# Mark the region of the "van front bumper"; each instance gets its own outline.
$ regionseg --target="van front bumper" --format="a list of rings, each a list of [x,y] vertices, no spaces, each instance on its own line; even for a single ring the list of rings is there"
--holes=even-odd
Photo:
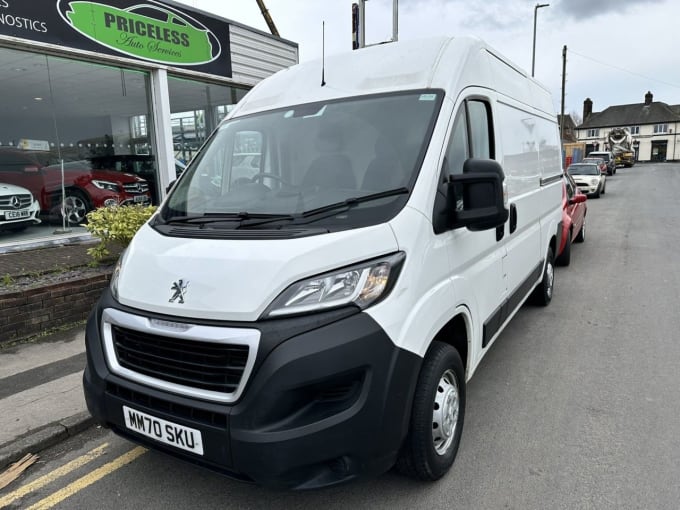
[[[261,335],[255,365],[239,399],[233,404],[206,401],[149,387],[112,373],[105,359],[101,333],[102,310],[112,307],[139,315],[115,302],[107,291],[93,311],[87,323],[87,366],[83,377],[87,408],[98,421],[131,440],[221,472],[231,477],[279,488],[309,489],[341,483],[359,477],[376,475],[386,471],[394,464],[408,429],[413,394],[422,359],[414,354],[395,347],[385,332],[370,316],[355,309],[338,310],[312,316],[248,323],[220,324],[225,327],[258,328]],[[204,452],[200,455],[155,441],[128,429],[123,414],[123,405],[169,422],[201,431]],[[177,318],[146,314],[150,318],[177,321]]]

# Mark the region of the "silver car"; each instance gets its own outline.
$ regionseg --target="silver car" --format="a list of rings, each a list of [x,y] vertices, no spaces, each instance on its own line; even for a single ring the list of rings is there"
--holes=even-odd
[[[599,198],[601,194],[605,194],[606,182],[606,175],[602,173],[596,163],[577,163],[569,166],[567,172],[570,174],[582,193],[595,198]]]

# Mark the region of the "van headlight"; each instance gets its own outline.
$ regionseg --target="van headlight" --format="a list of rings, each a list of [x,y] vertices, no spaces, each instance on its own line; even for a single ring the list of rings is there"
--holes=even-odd
[[[118,292],[118,286],[120,273],[123,259],[127,250],[127,247],[120,255],[117,261],[113,270],[111,278],[109,287],[112,295],[114,299],[118,300],[119,293]]]
[[[385,298],[393,287],[404,261],[405,255],[402,251],[395,254],[323,274],[294,283],[279,295],[265,312],[264,316],[269,318],[287,315],[315,312],[346,305],[353,304],[363,309]]]

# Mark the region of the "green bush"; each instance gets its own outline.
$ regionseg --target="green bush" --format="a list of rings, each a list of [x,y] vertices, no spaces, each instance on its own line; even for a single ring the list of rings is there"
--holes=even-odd
[[[93,235],[101,240],[95,247],[86,250],[93,259],[92,265],[96,265],[110,255],[110,247],[115,244],[123,248],[128,246],[136,232],[152,215],[156,210],[158,206],[142,205],[126,205],[122,206],[104,207],[91,211],[87,216],[87,223],[83,226]]]

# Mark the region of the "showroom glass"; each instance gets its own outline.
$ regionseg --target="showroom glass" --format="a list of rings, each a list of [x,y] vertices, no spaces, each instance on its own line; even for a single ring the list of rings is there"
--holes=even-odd
[[[437,91],[415,91],[405,93],[345,99],[331,102],[297,106],[233,119],[222,124],[173,191],[161,216],[167,221],[173,217],[212,214],[283,214],[298,215],[349,199],[394,190],[396,194],[374,202],[361,202],[361,207],[348,207],[346,223],[352,223],[351,216],[360,209],[391,203],[408,192],[416,178],[441,102],[441,93]]]
[[[170,76],[168,79],[174,152],[177,160],[183,163],[188,163],[205,140],[236,103],[247,93],[246,89],[203,82]]]

